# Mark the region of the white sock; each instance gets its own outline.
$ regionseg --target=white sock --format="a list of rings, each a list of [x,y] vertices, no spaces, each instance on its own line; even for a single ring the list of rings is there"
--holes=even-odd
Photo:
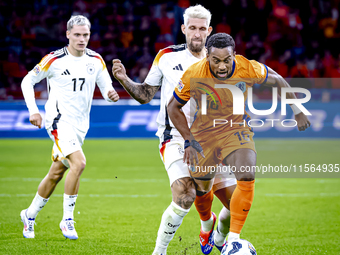
[[[63,208],[64,210],[63,219],[74,219],[73,213],[75,208],[76,198],[77,200],[77,195],[70,195],[64,194]]]
[[[208,232],[211,231],[213,224],[213,215],[211,215],[211,218],[206,221],[202,221],[201,219],[201,225],[202,229],[204,232]]]
[[[219,220],[217,230],[214,235],[214,241],[217,246],[222,246],[224,242],[229,231],[230,225],[230,212],[227,208],[223,207],[219,215]]]
[[[189,212],[190,209],[184,209],[179,206],[174,202],[172,201],[170,205],[165,211],[162,216],[161,223],[159,228],[156,242],[156,246],[153,252],[154,255],[157,254],[165,254],[168,246],[173,237],[174,237],[175,233],[181,224],[185,215]]]
[[[235,233],[233,232],[229,232],[228,239],[228,243],[229,243],[236,240],[240,239],[240,234]]]
[[[48,198],[46,199],[40,196],[37,192],[31,204],[27,210],[27,212],[26,214],[28,218],[36,218],[36,217],[40,210],[41,211],[44,206],[45,206],[49,199]]]

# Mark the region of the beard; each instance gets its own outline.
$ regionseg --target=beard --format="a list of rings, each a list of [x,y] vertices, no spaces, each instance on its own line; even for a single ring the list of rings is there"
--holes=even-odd
[[[188,45],[189,49],[189,50],[195,53],[197,53],[201,52],[205,45],[203,41],[201,41],[201,44],[198,44],[194,45],[192,39]]]

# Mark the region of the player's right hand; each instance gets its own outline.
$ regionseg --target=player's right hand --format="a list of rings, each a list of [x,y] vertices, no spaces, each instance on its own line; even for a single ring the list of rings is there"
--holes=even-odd
[[[300,131],[305,131],[309,126],[310,128],[311,124],[307,116],[302,112],[300,113],[296,115],[295,114],[295,119],[297,123],[298,129]]]
[[[113,75],[118,81],[122,81],[126,79],[127,78],[126,71],[125,67],[124,66],[119,59],[115,59],[111,62],[113,63],[112,70]]]
[[[32,114],[29,119],[30,123],[35,126],[37,126],[40,130],[42,122],[42,118],[40,114],[38,113],[34,113],[36,114]]]

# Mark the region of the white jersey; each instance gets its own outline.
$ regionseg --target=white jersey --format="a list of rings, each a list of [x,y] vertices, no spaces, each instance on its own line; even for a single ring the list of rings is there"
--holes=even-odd
[[[161,100],[160,111],[157,117],[158,129],[157,134],[155,134],[161,138],[164,134],[164,140],[171,138],[169,135],[181,136],[179,132],[175,128],[168,116],[167,111],[167,106],[180,79],[188,67],[200,60],[200,59],[192,55],[185,43],[180,45],[170,46],[159,51],[154,61],[149,73],[145,79],[145,83],[152,86],[162,86],[161,91]],[[190,103],[187,103],[182,109],[187,118],[189,124],[190,122]]]
[[[31,115],[35,113],[39,113],[34,97],[34,85],[43,79],[47,78],[49,97],[45,107],[45,127],[48,128],[57,121],[64,121],[82,131],[87,132],[89,125],[89,115],[96,82],[100,89],[101,93],[106,100],[112,102],[107,95],[109,90],[113,90],[112,81],[106,67],[105,63],[100,55],[91,50],[86,49],[84,55],[80,57],[76,57],[70,54],[66,47],[64,47],[45,56],[38,65],[26,75],[22,82],[22,89],[27,106]]]

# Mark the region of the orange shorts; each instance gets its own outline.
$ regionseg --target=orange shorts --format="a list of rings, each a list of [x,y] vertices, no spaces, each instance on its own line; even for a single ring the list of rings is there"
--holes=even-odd
[[[195,172],[191,172],[192,177],[198,179],[212,179],[215,175],[217,171],[224,171],[219,165],[229,154],[236,150],[245,148],[253,150],[256,154],[255,145],[253,139],[254,133],[249,130],[249,128],[239,128],[224,132],[220,132],[216,134],[210,132],[204,133],[194,137],[200,144],[202,146],[205,158],[198,155],[199,159],[199,164],[195,168]]]

